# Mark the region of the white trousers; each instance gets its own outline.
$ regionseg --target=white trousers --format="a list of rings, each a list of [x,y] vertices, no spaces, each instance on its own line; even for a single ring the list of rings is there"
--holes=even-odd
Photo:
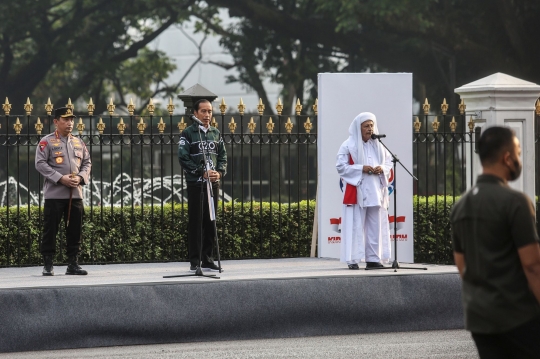
[[[379,207],[369,207],[349,206],[345,211],[344,215],[345,223],[342,223],[342,241],[341,260],[349,264],[360,263],[363,259],[367,262],[381,262],[381,243],[384,245],[382,229],[382,216],[387,214]]]
[[[366,207],[361,210],[362,220],[364,224],[365,255],[366,262],[380,262],[379,251],[379,247],[381,240],[381,224],[380,211],[381,207]]]

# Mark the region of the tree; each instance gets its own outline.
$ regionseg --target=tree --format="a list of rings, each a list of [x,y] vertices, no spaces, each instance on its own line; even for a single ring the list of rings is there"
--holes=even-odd
[[[92,97],[96,103],[96,112],[103,111],[106,103],[99,101],[108,95],[103,93],[107,80],[115,85],[118,75],[130,68],[143,66],[140,61],[125,63],[141,54],[141,59],[151,60],[161,77],[173,68],[162,52],[153,52],[144,48],[168,27],[185,19],[188,14],[187,10],[196,0],[137,0],[112,2],[104,0],[20,0],[0,3],[0,98],[9,97],[14,113],[22,113],[22,107],[27,97],[38,96],[31,100],[35,103],[45,103],[47,97],[51,97],[55,107],[64,105],[68,97],[74,101],[82,96],[87,98]]]
[[[539,46],[532,46],[540,36],[540,23],[536,20],[540,14],[540,3],[523,0],[479,0],[475,1],[457,0],[438,1],[434,0],[335,0],[207,0],[209,6],[228,9],[230,16],[240,19],[240,26],[246,29],[238,39],[244,47],[249,48],[250,24],[270,32],[274,40],[269,44],[258,44],[259,52],[267,46],[277,49],[286,38],[295,44],[301,43],[303,49],[322,52],[327,59],[346,57],[346,65],[340,69],[346,71],[404,71],[414,73],[414,94],[421,102],[425,96],[445,97],[455,104],[454,88],[458,86],[495,72],[503,72],[532,81],[540,82],[540,69],[536,64],[540,51]],[[279,71],[269,62],[260,61],[260,74]],[[238,80],[250,85],[245,78],[239,76]],[[242,75],[242,64],[235,63]]]

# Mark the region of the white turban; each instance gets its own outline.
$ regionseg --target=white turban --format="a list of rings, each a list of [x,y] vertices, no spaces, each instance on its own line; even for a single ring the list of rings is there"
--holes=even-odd
[[[373,134],[379,134],[376,117],[373,113],[367,112],[363,112],[358,115],[355,118],[352,122],[349,128],[349,132],[350,136],[349,138],[348,145],[349,151],[355,164],[364,165],[364,159],[362,141],[361,126],[364,122],[369,120],[373,121]],[[378,143],[377,143],[379,161],[381,164],[383,159],[382,146]]]

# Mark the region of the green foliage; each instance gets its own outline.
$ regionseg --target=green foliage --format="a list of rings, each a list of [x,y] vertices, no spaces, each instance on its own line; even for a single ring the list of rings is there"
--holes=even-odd
[[[216,31],[225,37],[224,47],[235,57],[235,65],[241,74],[237,80],[252,87],[254,75],[249,73],[248,63],[238,56],[238,50],[246,52],[255,45],[248,62],[253,62],[256,55],[259,73],[271,73],[270,78],[284,84],[283,98],[291,92],[287,86],[296,92],[301,88],[298,76],[308,81],[316,79],[317,63],[309,59],[320,55],[320,68],[325,61],[336,63],[337,71],[350,72],[414,72],[414,97],[422,103],[427,94],[438,101],[444,97],[451,105],[455,100],[454,88],[460,85],[499,71],[537,82],[540,77],[540,70],[535,61],[540,55],[540,47],[531,47],[540,34],[537,17],[540,13],[540,2],[523,0],[479,1],[454,0],[450,1],[426,0],[262,0],[258,1],[246,0],[227,1],[219,0],[205,0],[211,6],[229,9],[229,16],[237,18],[239,23]],[[275,64],[270,60],[275,52],[282,52],[282,58]],[[203,22],[210,23],[206,17],[200,16]],[[273,37],[269,41],[266,34]],[[453,105],[451,111],[458,109]],[[259,40],[254,36],[262,35]]]
[[[158,52],[149,50],[146,46],[170,26],[186,19],[189,15],[187,10],[194,0],[140,0],[109,2],[101,0],[86,0],[46,1],[21,0],[0,2],[0,98],[8,97],[19,114],[23,104],[30,95],[34,104],[44,104],[49,96],[56,106],[65,105],[67,98],[71,98],[74,103],[82,97],[86,103],[91,96],[96,106],[96,114],[104,110],[111,90],[121,92],[122,88],[142,96],[150,91],[149,80],[152,86],[164,87],[159,81],[169,75],[172,70],[171,61]],[[140,56],[141,60],[130,60]],[[25,22],[19,19],[32,19]],[[140,62],[147,62],[146,67]],[[121,83],[118,75],[122,75]]]
[[[414,205],[414,258],[415,262],[424,263],[453,264],[453,259],[450,221],[449,221],[451,209],[453,205],[459,198],[450,196],[431,196],[427,197],[419,196],[414,196],[413,207]]]
[[[81,251],[81,262],[98,263],[175,261],[187,260],[187,228],[188,218],[187,205],[175,204],[168,204],[163,206],[113,207],[92,207],[86,207],[83,228],[83,241]],[[217,224],[221,259],[302,257],[309,256],[315,203],[302,202],[286,204],[268,203],[240,203],[219,203],[218,208],[218,220]],[[18,213],[16,207],[0,208],[0,265],[5,266],[36,264],[41,262],[39,247],[42,214],[38,207],[21,207]],[[62,228],[58,236],[56,262],[60,263],[65,260],[65,233]]]
[[[187,259],[187,206],[176,203],[159,206],[112,207],[100,207],[86,208],[80,261],[88,263],[148,262],[163,261],[179,261]],[[235,202],[219,203],[217,224],[221,259],[307,257],[310,252],[315,201],[288,204],[249,202]],[[449,217],[452,205],[457,198],[440,196],[420,197],[414,196],[414,216],[415,262],[449,264],[453,263]],[[42,214],[37,206],[15,208],[0,208],[0,266],[40,264],[39,242]],[[59,263],[65,261],[65,232],[61,229],[57,243],[57,253],[55,261]]]

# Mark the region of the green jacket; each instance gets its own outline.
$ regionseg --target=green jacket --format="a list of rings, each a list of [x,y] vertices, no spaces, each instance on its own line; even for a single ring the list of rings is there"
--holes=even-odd
[[[200,165],[203,160],[203,155],[201,143],[199,136],[199,126],[195,123],[188,127],[182,132],[179,143],[178,154],[180,165],[182,166],[187,183],[195,183],[203,180],[202,176],[204,172]],[[226,151],[223,140],[218,129],[210,125],[206,132],[201,130],[202,143],[207,143],[206,148],[207,159],[211,169],[220,172],[222,178],[226,175],[227,160]]]

